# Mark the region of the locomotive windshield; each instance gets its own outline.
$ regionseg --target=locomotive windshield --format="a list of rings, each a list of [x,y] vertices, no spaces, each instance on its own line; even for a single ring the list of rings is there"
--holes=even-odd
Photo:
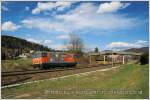
[[[32,58],[36,58],[43,57],[47,57],[47,53],[39,52],[41,53],[34,53],[32,56]]]

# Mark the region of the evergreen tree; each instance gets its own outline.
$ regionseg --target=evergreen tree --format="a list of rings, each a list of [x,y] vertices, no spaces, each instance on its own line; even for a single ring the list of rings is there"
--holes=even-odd
[[[98,47],[96,47],[94,51],[97,53],[99,52]]]

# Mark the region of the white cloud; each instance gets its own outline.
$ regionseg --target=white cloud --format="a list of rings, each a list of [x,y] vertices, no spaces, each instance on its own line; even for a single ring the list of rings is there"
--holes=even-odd
[[[97,47],[99,51],[103,50],[105,48],[101,48],[99,44],[94,44],[96,43],[92,44],[85,44],[83,50],[86,52],[93,52],[95,49]]]
[[[50,10],[52,9],[54,5],[53,4],[52,2],[45,3],[39,2],[38,1],[37,6],[34,10],[33,8],[32,12],[33,14],[37,14],[41,12],[41,11]]]
[[[47,40],[43,40],[41,43],[45,46],[51,47],[51,46],[53,43],[53,41],[49,39]],[[54,49],[53,47],[52,49]]]
[[[89,14],[93,12],[96,12],[98,8],[97,6],[96,6],[92,3],[83,3],[81,4],[76,8],[74,10],[70,11],[70,13],[83,14]]]
[[[5,31],[14,31],[18,29],[19,27],[20,29],[20,25],[17,25],[10,21],[6,21],[8,22],[4,22],[2,25],[2,30]]]
[[[51,40],[50,39],[46,40],[36,39],[32,37],[28,37],[30,38],[25,38],[27,41],[35,43],[41,44],[50,48],[57,50],[67,50],[67,47],[68,45],[59,44],[55,43]]]
[[[55,31],[60,31],[63,32],[61,31],[66,32],[67,31],[62,24],[62,23],[50,21],[49,19],[39,18],[28,18],[30,19],[26,19],[22,20],[23,25],[28,28],[37,28],[41,30],[46,32]]]
[[[141,44],[141,45],[146,43],[148,42],[143,40],[139,40],[134,44]]]
[[[52,44],[52,40],[44,40],[44,44],[49,44],[47,45]]]
[[[101,16],[93,14],[82,15],[82,14],[80,15],[75,13],[73,14],[60,15],[56,16],[56,18],[61,19],[66,23],[69,25],[67,26],[71,25],[73,27],[70,29],[74,28],[74,30],[79,29],[90,28],[94,28],[104,30],[113,30],[113,29],[117,30],[132,28],[134,26],[138,25],[139,23],[140,22],[136,19],[132,18],[127,18],[123,16],[113,15],[109,15]],[[108,22],[109,19],[109,24]]]
[[[137,25],[139,25],[140,21],[136,18],[134,18],[128,17],[124,15],[110,14],[105,15],[96,13],[96,10],[99,8],[97,7],[92,3],[84,3],[82,4],[74,10],[68,13],[63,15],[59,15],[55,16],[57,19],[61,19],[62,20],[69,25],[73,26],[74,29],[78,29],[91,28],[95,28],[101,30],[115,30],[128,29],[133,27]],[[109,20],[109,24],[108,22]]]
[[[66,48],[66,46],[64,45],[56,45],[55,48],[57,50],[65,50]]]
[[[132,44],[130,44],[126,42],[114,42],[110,43],[108,46],[107,44],[107,48],[113,48],[116,47],[114,48],[119,47],[130,47],[134,45]]]
[[[3,6],[1,6],[1,9],[4,11],[9,11],[9,9],[7,7]]]
[[[139,40],[133,43],[125,42],[113,42],[107,45],[106,48],[113,49],[119,49],[132,48],[139,48],[144,46],[147,45],[147,41]]]
[[[55,38],[59,39],[68,39],[70,37],[67,35],[60,35]]]
[[[140,19],[127,16],[128,15],[120,15],[112,13],[110,14],[98,14],[97,11],[99,7],[95,5],[92,3],[82,3],[74,9],[64,14],[58,14],[60,15],[55,14],[53,17],[53,19],[49,18],[37,18],[39,17],[33,18],[28,18],[23,20],[22,23],[28,28],[37,28],[43,31],[49,32],[54,31],[58,31],[66,33],[72,32],[80,30],[89,29],[98,30],[99,32],[100,33],[104,31],[105,31],[105,33],[110,31],[123,30],[131,29],[132,28],[139,25],[140,24],[144,22],[140,20]],[[49,8],[52,7],[53,2],[44,3],[43,2],[41,6],[39,1],[39,4],[43,10],[44,11]],[[62,4],[57,4],[57,6],[60,5]],[[39,11],[41,11],[40,9]],[[108,22],[109,20],[109,24]],[[55,5],[56,7],[56,4]]]
[[[46,40],[34,39],[36,38],[28,37],[30,38],[26,38],[26,40],[32,42],[44,45],[45,46],[49,46],[47,47],[51,46],[52,42],[53,44],[52,40]]]
[[[58,11],[62,11],[66,8],[71,6],[72,2],[65,2],[59,1],[61,2],[58,1],[56,2],[48,2],[44,3],[40,2],[37,3],[37,7],[36,8],[32,10],[32,14],[37,14],[43,11],[49,11],[53,9],[57,9]]]
[[[97,12],[98,13],[110,13],[115,12],[121,9],[128,7],[130,4],[128,3],[123,3],[116,1],[112,1],[114,2],[100,4],[99,8]]]
[[[71,6],[73,4],[71,3],[75,3],[73,2],[68,1],[70,2],[64,2],[60,1],[55,3],[55,8],[56,6],[58,11],[62,11],[66,8]]]
[[[57,43],[53,43],[47,46],[49,47],[56,50],[67,50],[71,47],[73,46],[69,44],[61,44]]]
[[[92,15],[94,18],[95,14],[96,13],[94,13],[96,9],[96,7],[91,3],[85,3],[83,4],[82,4],[74,10],[73,10],[70,12],[66,14],[62,15],[58,15],[54,16],[58,19],[61,19],[70,25],[72,24],[74,28],[81,28],[91,26],[94,24],[95,24],[95,20],[93,18],[92,20],[90,19]]]
[[[57,50],[66,50],[67,48],[67,46],[66,45],[58,44],[52,44],[48,46],[51,48]]]
[[[41,44],[41,42],[43,41],[32,38],[26,38],[26,40],[32,42],[36,43]]]
[[[25,11],[29,11],[30,9],[30,7],[26,6],[25,9]]]

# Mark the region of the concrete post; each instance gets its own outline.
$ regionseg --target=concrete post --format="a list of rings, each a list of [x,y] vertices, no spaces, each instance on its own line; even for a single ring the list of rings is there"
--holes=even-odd
[[[113,52],[112,55],[111,59],[112,57],[112,67],[113,65]]]
[[[91,60],[91,54],[90,57],[90,65],[92,61]]]
[[[104,56],[104,65],[105,63],[105,54]]]
[[[124,65],[125,63],[124,59],[125,61],[124,56],[123,54],[123,61],[122,61]]]

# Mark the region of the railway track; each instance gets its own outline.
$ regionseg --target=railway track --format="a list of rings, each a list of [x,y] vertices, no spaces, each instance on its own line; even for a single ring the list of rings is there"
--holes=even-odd
[[[84,66],[80,67],[81,66],[71,68],[65,68],[57,69],[41,70],[36,70],[20,71],[16,71],[6,72],[2,72],[2,86],[3,86],[19,83],[27,82],[36,80],[49,78],[58,77],[71,74],[75,74],[77,73],[89,71],[94,70],[108,68],[112,67],[112,65],[86,65],[86,67],[82,67]]]
[[[23,75],[31,74],[42,73],[50,72],[63,71],[69,70],[82,69],[94,67],[100,67],[100,65],[88,65],[88,67],[80,67],[66,68],[55,69],[43,70],[35,70],[21,71],[12,71],[6,72],[2,72],[2,77],[9,76]],[[107,65],[107,66],[111,66],[109,65]],[[105,66],[106,66],[106,65],[105,65]]]

